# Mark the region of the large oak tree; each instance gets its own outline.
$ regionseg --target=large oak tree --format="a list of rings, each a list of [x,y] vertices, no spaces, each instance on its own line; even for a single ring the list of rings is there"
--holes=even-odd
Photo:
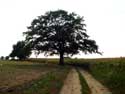
[[[28,28],[28,31],[23,34],[26,35],[26,40],[27,42],[32,44],[32,48],[40,53],[43,53],[51,55],[55,54],[60,55],[60,59],[59,64],[64,64],[64,55],[71,55],[77,54],[81,51],[85,53],[85,54],[90,53],[99,53],[98,50],[98,46],[97,46],[95,41],[90,39],[86,32],[86,28],[85,30],[86,25],[84,22],[84,17],[82,17],[74,13],[69,13],[66,11],[62,10],[59,10],[55,11],[51,11],[47,12],[43,15],[39,16],[33,20],[31,24]]]

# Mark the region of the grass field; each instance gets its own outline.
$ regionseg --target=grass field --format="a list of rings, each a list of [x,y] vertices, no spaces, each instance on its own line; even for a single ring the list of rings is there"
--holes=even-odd
[[[44,64],[34,63],[23,61],[25,62],[15,61],[0,61],[0,94],[58,94],[63,84],[64,79],[65,79],[67,74],[68,74],[70,68],[67,66],[63,66],[63,67],[53,64]]]
[[[90,71],[95,78],[99,80],[99,81],[105,85],[110,88],[110,89],[113,93],[114,94],[125,94],[125,63],[121,62],[118,63],[114,62],[115,64],[108,62],[106,63],[100,63],[92,64],[90,67]]]
[[[63,86],[63,82],[66,77],[67,73],[68,74],[70,68],[71,67],[66,65],[64,66],[60,66],[57,64],[58,60],[59,59],[31,59],[27,61],[0,61],[0,94],[59,94],[59,92],[62,86]],[[113,94],[125,94],[125,58],[107,58],[103,59],[65,59],[65,63],[69,65],[79,66],[84,68],[85,69],[86,69],[98,80],[106,86],[111,90]]]

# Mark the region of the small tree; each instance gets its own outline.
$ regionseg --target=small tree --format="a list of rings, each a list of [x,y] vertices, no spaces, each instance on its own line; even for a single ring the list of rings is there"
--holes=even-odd
[[[1,56],[0,59],[3,60],[4,60],[4,56]]]
[[[9,60],[9,56],[7,56],[6,55],[5,60]]]
[[[95,41],[90,39],[86,32],[84,21],[83,17],[81,17],[74,13],[69,13],[66,11],[62,10],[59,10],[55,11],[50,11],[46,13],[45,14],[45,15],[38,16],[37,18],[32,21],[31,26],[28,27],[28,31],[23,33],[26,35],[26,40],[27,42],[32,44],[33,49],[38,51],[40,53],[45,53],[45,55],[51,55],[56,54],[60,55],[60,60],[59,64],[63,65],[64,63],[64,55],[69,55],[71,56],[80,52],[81,51],[83,51],[85,54],[90,53],[99,53],[98,50],[98,46],[97,46]]]
[[[29,44],[27,44],[23,41],[19,41],[19,42],[16,43],[18,44],[13,45],[13,49],[10,55],[10,57],[15,58],[16,57],[20,59],[18,60],[22,60],[25,59],[29,57],[31,53],[31,48]]]

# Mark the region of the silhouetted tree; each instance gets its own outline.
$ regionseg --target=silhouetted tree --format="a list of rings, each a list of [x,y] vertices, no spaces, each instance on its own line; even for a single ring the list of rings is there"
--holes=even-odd
[[[9,60],[9,56],[7,56],[6,55],[5,60]]]
[[[18,44],[13,45],[13,49],[10,55],[10,57],[15,58],[16,57],[21,60],[25,59],[29,57],[31,53],[31,46],[29,44],[25,44],[27,43],[23,41],[19,41],[19,42],[16,43]]]
[[[3,60],[4,60],[4,56],[1,56],[0,59]]]
[[[55,11],[50,11],[46,13],[45,14],[45,15],[38,16],[37,18],[32,21],[31,26],[28,27],[28,31],[23,34],[26,35],[26,41],[32,44],[33,49],[38,51],[40,53],[45,53],[45,55],[49,55],[58,54],[60,55],[60,59],[59,64],[63,65],[64,63],[64,55],[68,55],[71,56],[80,52],[81,51],[83,51],[85,54],[90,53],[99,53],[98,50],[98,46],[97,46],[95,41],[90,39],[86,32],[84,21],[83,17],[81,17],[78,15],[74,13],[69,13],[66,11],[62,10],[59,10]]]

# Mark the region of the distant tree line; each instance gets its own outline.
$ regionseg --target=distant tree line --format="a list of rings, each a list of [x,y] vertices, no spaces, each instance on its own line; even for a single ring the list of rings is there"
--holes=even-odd
[[[1,55],[0,60],[9,60],[10,57],[8,56],[2,56]]]

